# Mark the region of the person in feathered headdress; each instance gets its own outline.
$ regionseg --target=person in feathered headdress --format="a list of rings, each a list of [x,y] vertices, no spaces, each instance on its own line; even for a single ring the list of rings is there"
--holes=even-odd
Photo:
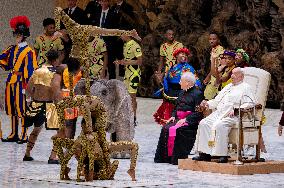
[[[5,97],[5,108],[6,112],[11,118],[11,133],[6,139],[2,139],[3,142],[16,142],[20,144],[28,142],[27,130],[24,126],[24,117],[26,109],[26,100],[25,89],[28,82],[34,70],[38,67],[34,50],[26,43],[26,38],[30,36],[30,30],[29,32],[30,23],[29,19],[25,16],[16,16],[10,20],[10,25],[13,31],[13,35],[15,39],[15,44],[10,46],[6,49],[0,54],[0,67],[6,71],[10,72],[8,75],[6,82]],[[18,131],[18,127],[19,119],[21,119],[22,128],[22,132],[19,138]]]
[[[162,125],[165,125],[171,116],[172,111],[174,107],[175,101],[180,91],[181,91],[180,84],[179,84],[182,73],[186,72],[190,72],[194,74],[195,74],[195,70],[190,64],[190,62],[188,62],[188,56],[190,55],[190,51],[186,48],[177,48],[173,53],[174,58],[176,59],[173,66],[170,68],[164,77],[163,82],[163,89],[162,89],[155,93],[156,96],[160,94],[160,92],[163,96],[163,102],[157,111],[153,116],[154,116],[156,122]],[[197,80],[195,85],[200,88],[201,88],[201,84],[200,80],[196,77]]]

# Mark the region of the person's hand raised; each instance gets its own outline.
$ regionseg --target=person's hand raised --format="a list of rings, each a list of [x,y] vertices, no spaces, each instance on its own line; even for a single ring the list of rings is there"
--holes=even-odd
[[[170,123],[175,121],[175,117],[171,117],[171,118],[167,120],[167,123]]]

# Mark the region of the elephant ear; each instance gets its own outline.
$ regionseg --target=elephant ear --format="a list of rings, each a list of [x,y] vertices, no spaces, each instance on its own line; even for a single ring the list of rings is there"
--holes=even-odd
[[[114,92],[115,97],[114,101],[115,109],[116,113],[119,113],[121,110],[121,108],[124,108],[126,104],[127,105],[130,105],[130,109],[132,109],[131,102],[131,98],[124,83],[122,81],[114,79],[107,81],[107,87],[108,87],[110,91],[114,91],[115,93]],[[131,104],[128,104],[129,103]]]
[[[86,95],[86,80],[87,79],[83,78],[82,79],[78,81],[74,89],[74,94],[77,95]],[[90,84],[91,86],[94,82],[94,80],[90,80]]]
[[[107,82],[107,87],[108,87],[110,91],[114,91],[115,97],[115,101],[119,102],[120,101],[124,98],[125,95],[129,95],[128,94],[127,88],[126,88],[124,83],[122,81],[114,79],[112,79]]]

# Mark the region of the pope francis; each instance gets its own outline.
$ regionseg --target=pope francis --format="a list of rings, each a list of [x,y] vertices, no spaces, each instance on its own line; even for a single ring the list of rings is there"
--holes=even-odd
[[[252,107],[257,101],[255,95],[252,91],[250,85],[244,82],[244,74],[242,69],[238,67],[233,70],[231,76],[232,82],[225,87],[220,92],[214,99],[207,101],[202,101],[200,107],[204,109],[211,109],[214,111],[209,116],[200,121],[200,122],[196,138],[195,149],[199,152],[199,156],[193,157],[192,160],[206,161],[210,161],[212,156],[219,156],[220,158],[218,162],[221,163],[226,163],[228,160],[228,136],[230,132],[232,126],[237,123],[238,119],[234,113],[234,109]]]

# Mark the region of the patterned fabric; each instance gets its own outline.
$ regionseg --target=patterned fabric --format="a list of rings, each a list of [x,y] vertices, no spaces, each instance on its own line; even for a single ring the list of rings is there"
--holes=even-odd
[[[175,65],[176,59],[173,55],[173,52],[178,49],[181,48],[183,48],[183,44],[179,42],[175,41],[171,44],[167,43],[162,44],[160,48],[160,56],[165,57],[166,59],[165,68],[165,72],[167,72],[171,66]]]
[[[33,84],[36,84],[45,86],[49,87],[51,86],[51,82],[53,78],[55,73],[56,73],[56,69],[52,67],[54,66],[49,65],[45,64],[47,65],[44,65],[40,68],[34,71],[34,73],[31,78],[33,82]]]
[[[205,99],[209,100],[214,98],[218,93],[218,86],[215,86],[216,79],[212,74],[210,80],[205,89],[204,92]],[[210,61],[215,64],[215,67],[219,67],[221,65],[220,62],[220,55],[224,53],[224,48],[221,46],[219,45],[214,48],[212,48],[211,53]],[[214,63],[214,60],[217,59],[217,64]]]
[[[219,45],[214,48],[212,48],[211,53],[211,58],[210,56],[211,63],[213,62],[216,57],[218,61],[218,63],[214,66],[217,66],[217,68],[220,64],[220,55],[224,53],[225,50],[224,49],[221,45]]]
[[[103,59],[103,53],[107,51],[106,44],[103,39],[99,38],[100,37],[95,37],[95,38],[90,44],[89,42],[88,50],[89,54],[89,58],[91,62],[90,67],[90,77],[93,78],[98,78],[103,67],[104,62]]]
[[[227,67],[225,68],[223,74],[222,72],[222,77],[226,77],[229,76],[230,77],[232,73],[232,71],[235,67],[235,65],[234,65],[230,67]],[[229,79],[225,82],[222,82],[221,87],[218,89],[221,90],[227,85],[232,82],[232,79],[231,78]]]
[[[164,78],[163,82],[164,86],[164,92],[167,94],[169,90],[170,90],[169,85],[174,84],[179,84],[182,73],[186,72],[190,72],[196,75],[196,73],[195,70],[189,63],[185,62],[186,63],[181,63],[177,64],[169,69],[169,70],[167,74]],[[195,85],[200,88],[202,87],[200,80],[196,77],[196,83]],[[170,97],[174,97],[173,96],[170,96]],[[178,96],[174,96],[175,97],[177,97]]]
[[[210,100],[214,98],[218,93],[218,86],[215,86],[216,79],[212,74],[209,82],[208,84],[207,84],[205,89],[204,92],[205,99]]]
[[[25,95],[23,90],[28,82],[34,71],[38,66],[36,60],[35,52],[28,46],[26,42],[24,42],[17,45],[8,47],[0,56],[0,66],[5,70],[10,72],[8,75],[6,82],[5,97],[5,107],[7,115],[11,115],[20,117],[24,116],[26,104]]]
[[[46,55],[47,52],[51,50],[53,50],[60,51],[64,49],[64,46],[62,41],[60,37],[53,38],[44,34],[39,36],[38,36],[35,41],[34,48],[39,51],[39,66],[43,65],[43,64],[48,62]]]
[[[126,65],[125,67],[125,71],[124,82],[127,88],[129,93],[137,93],[137,89],[140,81],[141,75],[141,71],[139,65]],[[142,56],[142,53],[141,48],[139,44],[133,40],[131,40],[126,43],[125,43],[123,52],[125,61],[126,60],[136,60],[137,58]]]
[[[65,68],[63,72],[63,79],[64,87],[68,89],[69,89],[69,77],[68,68]],[[82,77],[82,73],[81,71],[75,75],[73,79],[73,87],[74,89],[77,83]]]
[[[180,92],[182,91],[179,84],[182,73],[186,72],[190,72],[194,74],[195,74],[195,71],[193,67],[187,63],[181,63],[174,65],[168,72],[163,81],[164,88],[163,95],[164,99],[163,102],[156,112],[153,116],[154,116],[156,122],[162,125],[165,125],[167,120],[171,117],[173,109],[175,105],[176,100]],[[201,84],[200,80],[199,80],[196,75],[196,82],[195,86],[198,88],[201,88]]]
[[[68,97],[70,95],[69,80],[69,75],[68,68],[65,68],[63,72],[63,79],[64,87],[68,89],[63,89],[62,92],[63,97]],[[71,120],[77,118],[79,114],[79,111],[77,107],[73,108],[66,108],[64,111],[64,116],[66,120]],[[82,73],[80,70],[80,72],[76,74],[73,78],[73,88],[75,88],[75,87],[78,82],[82,77]]]
[[[46,121],[46,102],[40,102],[32,101],[28,107],[27,105],[27,109],[25,119],[25,127],[29,127],[33,125],[36,127],[39,127],[43,125]]]

